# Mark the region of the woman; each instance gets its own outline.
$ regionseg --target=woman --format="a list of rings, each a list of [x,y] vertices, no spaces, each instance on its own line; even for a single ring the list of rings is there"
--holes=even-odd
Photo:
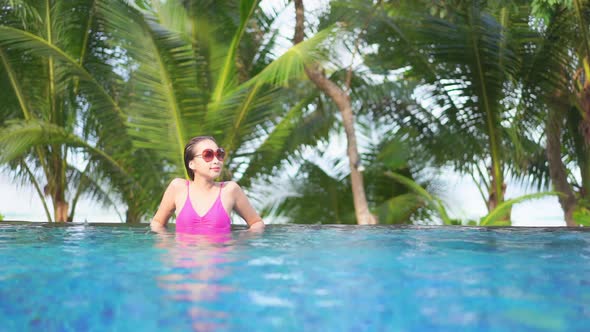
[[[213,137],[207,136],[199,136],[191,139],[185,147],[184,156],[185,166],[191,180],[186,180],[178,178],[172,180],[165,192],[159,207],[151,223],[151,229],[157,232],[164,230],[172,213],[176,211],[176,233],[202,234],[211,235],[229,233],[231,224],[230,212],[234,210],[244,219],[251,229],[261,229],[265,227],[261,218],[254,209],[238,184],[232,181],[224,182],[214,182],[215,178],[220,176],[226,151],[218,147]]]

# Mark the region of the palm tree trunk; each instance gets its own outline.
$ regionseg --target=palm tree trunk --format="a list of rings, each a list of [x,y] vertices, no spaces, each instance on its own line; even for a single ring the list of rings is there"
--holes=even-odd
[[[55,216],[55,220],[58,222],[68,222],[68,212],[69,204],[63,200],[59,200],[56,205]]]
[[[333,82],[328,79],[317,65],[305,66],[305,71],[309,79],[324,93],[332,99],[340,111],[347,139],[347,152],[351,173],[351,179],[353,198],[357,223],[362,225],[367,224],[377,224],[377,219],[370,212],[366,198],[362,173],[359,170],[360,160],[356,140],[354,124],[354,118],[349,95],[341,88]],[[296,20],[294,40],[294,44],[302,43],[304,36],[304,8],[302,0],[295,0]]]
[[[491,177],[491,184],[489,192],[490,192],[488,197],[487,202],[488,213],[490,213],[500,204],[504,201],[504,197],[506,190],[506,185],[504,182],[500,187],[500,191],[501,195],[495,194],[498,192],[497,179],[494,172],[492,172]],[[502,219],[509,221],[511,214],[511,208]]]
[[[141,222],[141,214],[139,210],[133,206],[130,205],[127,210],[126,213],[126,221],[124,222],[128,223],[137,224]]]
[[[573,213],[577,204],[575,196],[573,191],[567,180],[567,170],[562,160],[561,151],[561,129],[563,117],[562,112],[554,108],[549,110],[549,116],[546,128],[547,142],[547,146],[546,150],[549,166],[550,177],[556,191],[563,193],[558,199],[564,213],[565,220],[567,226],[577,226],[573,218]]]
[[[61,154],[61,147],[55,144],[52,148],[52,157],[53,161],[52,166],[53,172],[51,182],[54,184],[50,187],[54,206],[54,218],[56,222],[68,222],[68,210],[69,204],[65,200],[65,173],[63,160]]]

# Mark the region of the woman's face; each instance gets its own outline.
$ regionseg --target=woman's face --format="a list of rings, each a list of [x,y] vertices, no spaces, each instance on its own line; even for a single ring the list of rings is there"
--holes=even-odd
[[[223,164],[223,160],[219,160],[219,148],[216,143],[210,140],[204,140],[193,146],[195,157],[190,161],[189,166],[193,171],[196,177],[199,176],[208,179],[214,179],[220,176]],[[213,158],[207,161],[211,156],[211,153],[213,153]]]

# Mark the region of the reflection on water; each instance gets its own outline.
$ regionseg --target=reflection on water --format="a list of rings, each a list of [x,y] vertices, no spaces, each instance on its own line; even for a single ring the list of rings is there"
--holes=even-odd
[[[234,241],[231,234],[208,235],[178,234],[158,234],[158,240],[155,245],[159,248],[164,250],[160,258],[164,265],[170,268],[171,273],[164,274],[157,277],[157,285],[169,294],[169,299],[189,304],[187,314],[190,319],[193,329],[200,331],[213,331],[227,328],[228,313],[220,310],[213,309],[213,303],[219,301],[221,297],[230,296],[233,289],[231,285],[224,284],[223,279],[231,277],[232,269],[229,264],[233,260],[231,252],[236,249],[233,245]]]

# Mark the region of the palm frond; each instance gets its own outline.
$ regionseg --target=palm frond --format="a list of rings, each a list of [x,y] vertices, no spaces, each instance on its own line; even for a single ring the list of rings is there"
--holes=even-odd
[[[0,59],[2,62],[3,67],[6,72],[10,82],[12,88],[17,99],[24,118],[28,120],[32,118],[32,115],[27,104],[26,98],[20,83],[17,78],[14,70],[12,64],[8,61],[7,56],[4,51],[0,47]]]
[[[323,138],[326,139],[335,120],[333,113],[326,113],[321,105],[313,104],[318,96],[310,93],[299,102],[292,107],[276,124],[270,121],[265,127],[263,132],[264,140],[255,150],[251,155],[248,165],[240,182],[247,186],[251,179],[261,175],[269,175],[280,167],[284,161],[287,161],[297,155],[304,146],[313,146]],[[316,106],[316,109],[310,112],[305,111],[311,105]]]
[[[224,64],[218,76],[217,83],[214,89],[211,102],[216,103],[220,101],[225,92],[229,87],[231,83],[236,82],[234,77],[235,73],[234,66],[235,68],[235,60],[237,51],[244,34],[246,27],[253,15],[255,10],[258,6],[258,0],[240,0],[240,23],[237,28],[237,31],[235,32],[225,58]]]
[[[509,226],[511,221],[503,219],[510,210],[513,205],[520,203],[527,200],[542,198],[547,196],[558,195],[558,193],[554,192],[543,192],[537,193],[524,195],[517,198],[512,199],[505,201],[500,204],[491,212],[481,220],[480,225],[483,226]]]
[[[34,147],[40,145],[65,144],[72,147],[79,147],[91,154],[107,161],[121,172],[126,173],[125,169],[118,164],[113,158],[102,151],[90,145],[84,140],[64,130],[65,129],[50,123],[38,121],[11,121],[8,126],[4,127],[0,135],[0,151],[2,151],[0,158],[0,162],[6,163],[22,156]]]
[[[133,8],[121,5],[103,4],[100,8],[102,15],[109,18],[105,23],[108,32],[114,36],[124,46],[129,58],[127,66],[130,77],[130,83],[134,85],[133,95],[129,97],[125,110],[130,128],[130,134],[135,137],[136,146],[141,148],[158,149],[162,156],[169,160],[175,160],[179,166],[183,163],[184,144],[188,141],[189,133],[197,132],[199,115],[206,104],[200,96],[196,83],[195,62],[190,44],[182,34],[167,30],[160,25],[155,18],[139,12]]]
[[[395,196],[375,208],[376,213],[380,224],[397,224],[406,223],[411,219],[412,215],[416,213],[418,209],[424,205],[424,201],[422,197],[414,193],[407,193],[401,195]]]
[[[17,29],[10,27],[0,26],[0,46],[14,50],[16,49],[28,52],[33,55],[43,57],[51,57],[67,66],[71,70],[69,74],[77,75],[80,80],[87,83],[88,93],[99,97],[115,111],[119,111],[118,105],[98,82],[73,58],[60,49],[36,35]]]
[[[246,83],[253,85],[269,84],[277,86],[287,86],[291,80],[302,77],[305,66],[314,63],[320,63],[326,60],[328,56],[326,51],[320,46],[330,37],[334,37],[339,31],[334,28],[326,28],[316,34],[312,37],[290,48],[277,59]]]
[[[309,162],[303,164],[299,172],[300,177],[292,179],[293,194],[285,198],[276,209],[276,213],[280,216],[288,218],[289,222],[308,224],[322,223],[329,224],[352,224],[356,223],[352,201],[352,196],[349,189],[349,185],[347,179],[341,180],[335,179],[324,172],[321,168],[314,164]]]
[[[434,210],[438,212],[439,216],[445,225],[449,225],[454,224],[449,216],[441,200],[431,195],[423,188],[420,185],[408,178],[399,174],[392,172],[385,172],[386,175],[405,185],[410,189],[420,196],[424,198],[429,206]]]

